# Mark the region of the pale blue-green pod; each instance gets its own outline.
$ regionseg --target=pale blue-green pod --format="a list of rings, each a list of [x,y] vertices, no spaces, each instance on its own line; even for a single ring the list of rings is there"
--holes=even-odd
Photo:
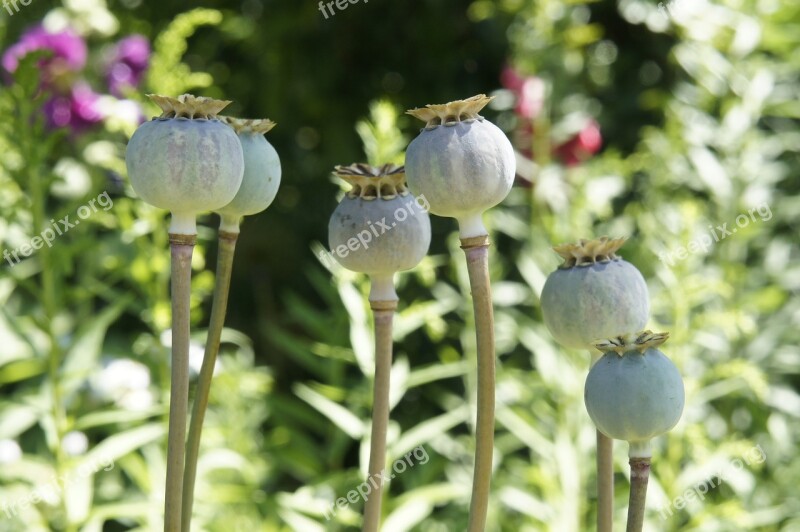
[[[173,217],[169,232],[181,234],[196,234],[195,218],[198,213],[222,207],[233,199],[241,184],[244,170],[244,161],[241,143],[232,129],[215,117],[229,102],[183,95],[177,99],[152,94],[150,98],[162,108],[162,115],[138,127],[128,144],[126,154],[127,171],[135,192],[147,203],[171,211]]]
[[[267,119],[241,119],[221,116],[221,120],[234,129],[241,143],[244,157],[244,173],[241,186],[231,202],[215,211],[221,216],[220,230],[231,232],[239,232],[239,223],[242,217],[259,213],[268,208],[276,197],[281,182],[281,163],[277,152],[263,135],[274,127],[275,123]]]
[[[405,185],[403,168],[388,164],[377,169],[361,163],[349,166],[337,166],[335,173],[353,186],[334,210],[329,223],[329,240],[330,252],[334,259],[349,270],[369,274],[373,281],[373,294],[370,299],[395,299],[391,281],[393,273],[414,268],[428,252],[431,236],[431,230],[427,204],[422,200],[411,195]]]
[[[587,412],[600,432],[611,438],[630,442],[630,457],[650,457],[650,440],[667,432],[677,424],[683,412],[685,397],[683,381],[675,365],[657,347],[669,337],[667,333],[656,334],[647,331],[634,335],[597,342],[596,347],[605,353],[592,367],[586,379],[584,396]]]
[[[426,122],[426,125],[408,147],[406,155],[406,173],[409,187],[415,195],[422,196],[430,203],[431,214],[458,219],[461,238],[487,235],[482,222],[482,213],[501,202],[511,190],[516,170],[516,161],[511,143],[499,128],[478,114],[491,99],[482,94],[471,98],[412,110],[408,113]]]
[[[616,253],[626,239],[609,239],[604,237],[596,240],[582,240],[577,244],[566,244],[553,248],[566,260],[562,266],[548,276],[541,293],[541,306],[545,325],[556,340],[565,347],[594,351],[593,343],[600,339],[635,333],[644,329],[649,318],[649,296],[646,283],[640,272],[631,264],[621,259]]]

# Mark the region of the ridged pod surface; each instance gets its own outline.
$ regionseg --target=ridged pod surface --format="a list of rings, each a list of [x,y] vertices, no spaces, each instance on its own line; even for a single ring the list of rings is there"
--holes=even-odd
[[[431,237],[429,216],[424,203],[420,203],[407,191],[403,167],[388,165],[378,168],[362,164],[356,164],[349,166],[336,166],[335,173],[353,186],[336,208],[329,221],[329,243],[332,254],[341,265],[352,271],[370,274],[390,274],[415,267],[427,253]]]
[[[163,114],[140,126],[129,141],[126,154],[126,165],[133,188],[144,201],[157,207],[169,210],[174,214],[194,214],[223,207],[233,199],[242,182],[244,167],[242,145],[234,131],[215,117],[229,102],[183,95],[177,99],[153,95],[151,99],[162,108]]]
[[[591,368],[585,383],[585,402],[588,413],[598,429],[610,438],[627,441],[642,447],[653,438],[665,433],[677,424],[683,411],[685,399],[683,381],[675,365],[657,347],[667,339],[668,333],[653,334],[649,330],[635,335],[598,342],[595,347],[606,353]]]
[[[263,135],[275,126],[275,122],[265,119],[240,119],[228,117],[221,117],[222,121],[232,127],[238,136],[242,146],[244,158],[244,173],[241,185],[233,200],[223,207],[215,210],[221,215],[236,218],[255,214],[267,209],[276,196],[278,191],[281,179],[281,163],[277,152]]]
[[[441,216],[456,218],[459,222],[462,238],[486,235],[480,217],[483,212],[502,201],[509,193],[515,176],[516,164],[513,148],[505,134],[496,126],[477,113],[492,99],[481,94],[468,99],[411,110],[407,113],[424,121],[426,125],[408,147],[406,155],[406,170],[409,187],[415,194],[424,196],[429,203],[431,213]]]
[[[561,267],[548,276],[541,294],[541,305],[545,324],[555,339],[566,347],[592,350],[594,341],[642,331],[649,318],[649,297],[645,280],[636,268],[615,254],[625,239],[609,239],[604,237],[596,240],[583,240],[576,244],[567,244],[553,248],[566,260]]]

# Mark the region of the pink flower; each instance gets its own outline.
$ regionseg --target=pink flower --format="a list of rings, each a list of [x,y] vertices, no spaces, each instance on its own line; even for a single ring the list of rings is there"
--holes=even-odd
[[[521,117],[530,120],[536,118],[541,111],[544,105],[545,91],[545,85],[542,79],[534,76],[525,78],[519,90],[517,97],[517,103],[514,111]]]
[[[580,132],[573,138],[556,148],[553,152],[568,166],[574,166],[586,160],[599,151],[602,145],[602,138],[599,125],[594,119],[590,119]]]
[[[125,87],[136,88],[142,80],[148,66],[151,51],[149,42],[143,35],[132,35],[119,41],[116,46],[106,74],[110,92],[116,96],[122,96]]]
[[[500,79],[502,86],[514,92],[519,92],[525,80],[519,73],[510,66],[506,64],[501,73]]]
[[[43,76],[46,80],[62,70],[75,71],[81,70],[85,66],[87,57],[87,49],[86,44],[82,38],[70,29],[63,30],[59,32],[51,33],[44,29],[41,25],[37,25],[24,32],[18,42],[6,50],[2,57],[2,65],[6,71],[13,73],[17,68],[20,60],[29,53],[38,50],[50,50],[54,57],[41,61],[40,66],[48,74]]]
[[[47,118],[47,125],[52,128],[68,127],[75,132],[80,132],[102,121],[103,117],[99,106],[100,96],[87,85],[82,83],[74,86],[68,94],[54,96],[45,103],[43,110]]]
[[[502,86],[514,93],[516,100],[515,112],[522,118],[529,120],[536,118],[541,111],[544,105],[545,93],[545,83],[541,78],[534,76],[523,77],[519,72],[509,66],[505,66],[502,71],[500,77]]]

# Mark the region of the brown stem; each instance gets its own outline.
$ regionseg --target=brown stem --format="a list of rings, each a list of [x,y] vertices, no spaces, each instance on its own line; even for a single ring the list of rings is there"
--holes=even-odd
[[[613,525],[614,490],[613,467],[613,439],[606,436],[599,431],[596,432],[597,450],[596,464],[597,466],[597,485],[598,499],[597,528],[598,532],[611,532]]]
[[[390,408],[389,401],[391,364],[392,360],[392,324],[394,312],[397,306],[397,300],[388,301],[371,301],[375,325],[375,372],[373,398],[371,441],[367,483],[371,490],[365,502],[362,532],[377,532],[380,527],[382,495],[382,472],[386,465],[386,439]]]
[[[186,446],[186,463],[183,477],[182,532],[190,532],[197,467],[202,430],[209,399],[210,389],[226,314],[234,254],[238,233],[229,232],[220,230],[218,234],[218,251],[215,287],[207,339],[203,361],[198,381]]]
[[[184,464],[184,451],[188,402],[189,374],[188,370],[190,327],[191,261],[196,235],[170,234],[172,298],[172,348],[171,381],[167,462],[167,473],[165,493],[165,513],[164,528],[165,532],[178,532],[181,528],[182,479]]]
[[[468,527],[468,532],[483,532],[486,523],[492,471],[495,403],[495,367],[494,322],[488,264],[488,254],[489,238],[487,235],[461,239],[461,247],[465,251],[472,295],[476,330],[478,383],[477,396],[476,443],[473,484]]]
[[[641,532],[643,527],[647,486],[649,477],[651,459],[648,457],[638,457],[629,459],[631,470],[631,484],[628,514],[627,532]]]

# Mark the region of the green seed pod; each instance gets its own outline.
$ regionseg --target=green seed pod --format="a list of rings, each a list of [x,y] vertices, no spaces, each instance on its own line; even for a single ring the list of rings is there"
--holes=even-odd
[[[274,127],[275,123],[267,119],[243,119],[227,117],[219,117],[222,121],[234,129],[242,145],[244,160],[244,173],[242,183],[233,200],[223,207],[214,211],[221,215],[222,222],[219,229],[230,232],[239,232],[239,222],[242,217],[259,213],[268,208],[277,194],[281,178],[281,164],[278,154],[272,145],[263,136]]]
[[[487,235],[481,217],[483,212],[502,201],[508,194],[512,186],[516,169],[515,155],[510,141],[499,128],[477,113],[492,99],[481,94],[468,99],[440,105],[428,105],[424,108],[409,110],[408,114],[425,121],[426,125],[408,147],[406,157],[406,169],[409,186],[414,193],[425,197],[430,204],[432,213],[441,216],[457,218],[459,225],[461,238]]]
[[[668,333],[654,334],[648,330],[638,334],[596,342],[595,347],[605,353],[592,367],[586,380],[584,397],[587,410],[596,427],[608,437],[630,442],[630,457],[650,457],[649,444],[651,439],[665,433],[674,427],[680,419],[685,401],[683,381],[675,365],[657,348],[667,339]]]
[[[197,213],[220,208],[232,200],[241,184],[244,168],[242,145],[234,131],[217,119],[216,114],[231,102],[182,95],[178,99],[150,94],[151,99],[164,111],[160,116],[138,127],[128,144],[126,155],[127,170],[134,190],[146,203],[172,211],[171,233],[196,234],[195,217]]]
[[[555,339],[561,344],[570,348],[591,350],[595,340],[634,333],[643,329],[649,318],[649,297],[646,284],[641,274],[634,266],[615,255],[625,241],[625,238],[614,239],[602,238],[595,240],[582,240],[577,244],[567,244],[555,247],[555,251],[565,259],[564,264],[549,276],[544,285],[541,296],[541,304],[544,322]]]
[[[355,164],[350,166],[337,166],[334,173],[349,183],[352,187],[339,204],[330,218],[329,227],[329,243],[332,254],[341,265],[352,271],[369,274],[373,279],[373,293],[376,289],[385,289],[383,295],[372,294],[379,299],[396,299],[391,283],[392,274],[415,267],[427,253],[431,237],[430,222],[426,204],[420,202],[411,195],[406,187],[404,169],[390,164],[377,168],[362,164]]]

